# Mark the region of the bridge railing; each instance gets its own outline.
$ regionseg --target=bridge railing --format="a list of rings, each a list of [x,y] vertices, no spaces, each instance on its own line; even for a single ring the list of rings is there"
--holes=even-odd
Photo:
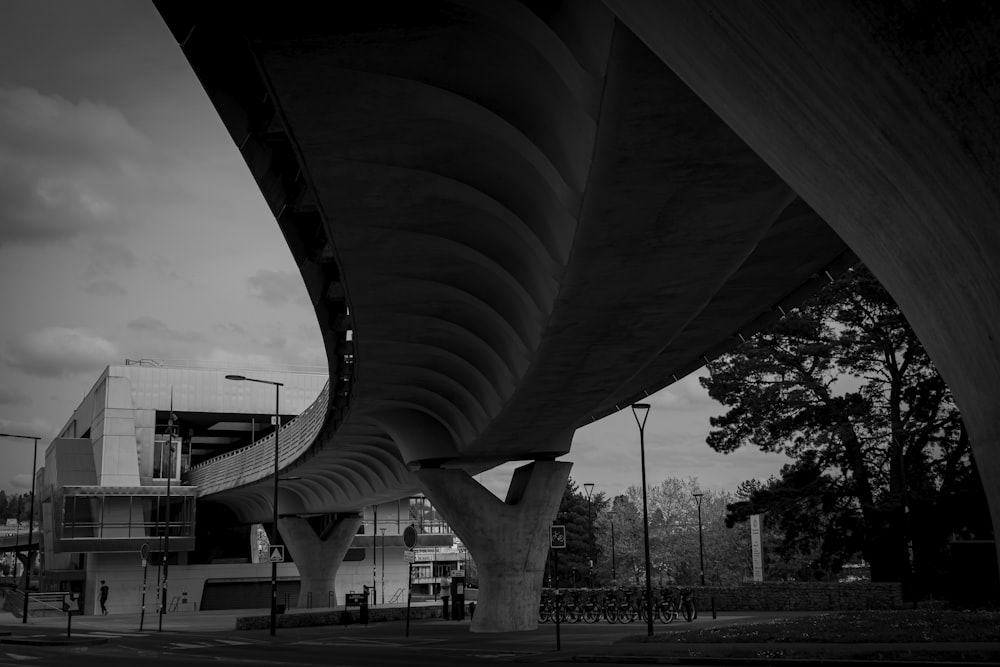
[[[199,488],[199,495],[206,495],[241,486],[266,478],[274,474],[274,433],[251,444],[192,466],[188,473],[188,482]],[[312,445],[319,433],[327,416],[329,400],[330,386],[328,381],[317,398],[302,414],[283,425],[279,430],[279,470],[299,457]]]

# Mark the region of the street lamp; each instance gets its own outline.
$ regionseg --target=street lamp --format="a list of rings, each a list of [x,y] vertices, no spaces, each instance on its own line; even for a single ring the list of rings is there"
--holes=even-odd
[[[385,604],[385,538],[386,528],[380,528],[382,536],[382,559],[381,582],[381,593],[383,604]]]
[[[16,587],[17,573],[16,569],[17,557],[20,551],[19,539],[20,529],[20,519],[19,519],[22,506],[23,497],[19,494],[15,514],[16,529],[15,536],[15,547],[12,565],[11,584]]]
[[[280,418],[279,407],[281,382],[250,378],[242,375],[225,375],[226,379],[236,381],[246,381],[272,385],[275,389],[275,410],[274,455],[273,511],[273,543],[279,543],[278,520],[279,459],[279,446]],[[271,560],[271,596],[270,619],[270,636],[276,635],[277,616],[277,561]]]
[[[30,439],[34,441],[33,454],[33,460],[31,482],[31,497],[29,515],[29,529],[27,545],[27,556],[24,577],[24,592],[22,621],[23,625],[27,623],[28,612],[30,573],[32,559],[31,556],[31,548],[33,524],[33,519],[35,495],[35,479],[37,472],[37,448],[39,437],[0,433],[0,437]]]
[[[633,413],[639,428],[640,438],[642,484],[645,562],[646,588],[646,612],[648,636],[653,637],[651,566],[648,519],[648,512],[644,444],[644,427],[650,408],[650,404],[636,403],[631,406]]]
[[[585,483],[584,487],[586,494],[588,505],[588,547],[589,577],[588,586],[593,588],[593,542],[594,538],[593,533],[593,525],[591,507],[592,509],[592,492],[594,487],[594,483]]]
[[[167,611],[168,578],[169,564],[169,540],[171,528],[171,482],[173,475],[173,445],[177,430],[177,417],[173,410],[172,394],[166,435],[168,455],[166,469],[167,484],[166,489],[165,531],[161,556],[163,577],[161,584],[160,607],[159,612],[158,631],[162,632],[163,617]]]
[[[614,525],[614,515],[612,511],[610,520],[611,536],[611,556],[612,578],[612,583],[613,587],[617,587],[616,576],[616,551]]]
[[[693,494],[697,504],[698,512],[699,540],[700,568],[700,580],[701,586],[705,587],[705,576],[704,557],[701,508],[703,493],[699,492]]]

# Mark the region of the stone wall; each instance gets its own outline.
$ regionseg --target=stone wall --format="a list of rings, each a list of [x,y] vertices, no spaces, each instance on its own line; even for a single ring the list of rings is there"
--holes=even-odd
[[[360,610],[354,607],[348,609],[340,608],[311,611],[297,611],[276,615],[277,627],[295,627],[318,626],[361,623]],[[369,622],[405,621],[407,612],[406,607],[394,606],[390,607],[369,607]],[[442,618],[443,603],[438,602],[412,605],[410,611],[410,620]],[[270,625],[270,615],[236,617],[236,630],[251,630],[268,629]]]
[[[716,611],[794,611],[894,609],[903,607],[901,583],[884,583],[766,582],[732,587],[694,587],[697,609],[706,611],[710,609],[713,597]]]

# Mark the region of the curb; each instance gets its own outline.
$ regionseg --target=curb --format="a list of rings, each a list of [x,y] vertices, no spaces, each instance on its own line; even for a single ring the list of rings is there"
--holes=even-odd
[[[749,658],[712,656],[696,657],[674,656],[594,654],[568,657],[564,662],[600,664],[607,663],[717,666],[730,665],[750,667],[777,665],[785,667],[815,667],[819,665],[827,665],[831,667],[869,667],[876,663],[890,667],[965,667],[969,665],[975,665],[979,667],[1000,667],[1000,662],[964,662],[960,661],[882,660],[840,659],[820,657],[814,658],[785,658],[775,657]]]
[[[80,645],[96,645],[108,643],[108,638],[104,637],[58,637],[54,636],[38,637],[25,637],[8,637],[0,638],[0,644],[26,645],[37,646],[57,646]]]

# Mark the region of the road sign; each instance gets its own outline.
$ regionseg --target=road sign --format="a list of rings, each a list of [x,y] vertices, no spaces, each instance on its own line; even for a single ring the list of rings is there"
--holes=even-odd
[[[269,547],[269,561],[273,563],[284,562],[284,545],[273,545]]]
[[[403,561],[409,563],[415,563],[415,553],[410,550],[405,550],[403,553]]]
[[[148,557],[149,551],[149,547],[148,543],[142,543],[140,550],[140,557],[144,562]]]
[[[554,525],[550,527],[550,548],[557,549],[566,548],[566,527],[563,525]]]
[[[416,528],[412,524],[404,529],[403,536],[403,540],[404,546],[408,549],[413,549],[417,542],[417,536],[418,536]]]

